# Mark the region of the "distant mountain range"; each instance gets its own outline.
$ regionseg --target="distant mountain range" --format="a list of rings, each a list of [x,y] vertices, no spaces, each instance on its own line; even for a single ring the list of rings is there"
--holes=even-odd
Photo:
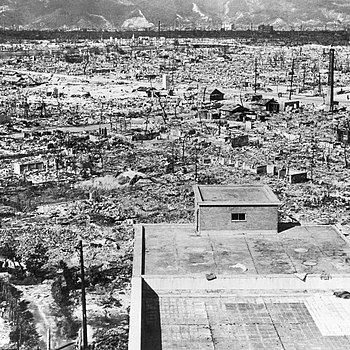
[[[307,29],[318,28],[336,28],[340,29],[350,26],[350,0],[229,0],[86,0],[0,0],[0,27],[32,29],[81,29],[85,28],[114,30],[123,28],[138,29],[156,27],[160,20],[163,27],[189,28],[219,28],[224,25],[228,29],[232,24],[237,28],[246,28],[251,25],[268,24],[280,29],[301,28]]]

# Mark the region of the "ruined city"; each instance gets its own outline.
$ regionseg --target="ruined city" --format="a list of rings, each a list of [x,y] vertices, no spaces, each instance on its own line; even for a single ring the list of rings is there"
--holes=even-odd
[[[133,28],[131,19],[119,30],[23,28],[1,24],[0,37],[0,349],[166,350],[305,349],[350,350],[350,273],[350,30],[323,27],[313,30],[279,29],[268,23],[225,26],[202,15],[197,28],[180,19],[166,26],[161,20],[151,27]]]

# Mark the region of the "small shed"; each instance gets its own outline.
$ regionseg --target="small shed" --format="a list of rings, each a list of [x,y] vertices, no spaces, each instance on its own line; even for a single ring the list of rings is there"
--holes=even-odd
[[[287,181],[292,184],[301,183],[308,181],[307,171],[306,173],[306,171],[290,169],[288,170],[284,168],[278,171],[278,177],[281,178],[287,178]]]
[[[278,113],[280,109],[280,106],[278,102],[274,99],[262,99],[257,103],[260,105],[264,107],[264,108],[267,112]]]
[[[280,203],[277,198],[269,187],[265,185],[248,185],[230,185],[220,186],[200,185],[194,186],[195,200],[195,219],[197,232],[206,231],[216,232],[221,231],[232,232],[250,232],[263,233],[261,232],[277,233],[278,223],[278,207]]]
[[[249,145],[249,136],[247,135],[235,135],[231,137],[230,141],[232,148],[235,148],[247,146]]]
[[[224,100],[224,93],[223,93],[217,89],[214,89],[210,94],[210,101],[219,101]]]
[[[296,170],[294,171],[290,171],[288,175],[288,179],[289,183],[293,184],[298,183],[302,183],[308,181],[307,172],[305,171],[300,171]]]
[[[220,108],[221,114],[224,117],[230,117],[236,114],[243,114],[250,111],[249,109],[238,104],[236,105],[229,104],[231,105],[226,105]]]

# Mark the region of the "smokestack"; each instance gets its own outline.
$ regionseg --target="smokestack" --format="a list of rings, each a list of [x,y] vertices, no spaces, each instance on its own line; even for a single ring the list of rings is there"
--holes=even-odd
[[[335,51],[334,49],[330,49],[329,58],[329,67],[328,86],[328,100],[330,111],[333,112],[334,104],[334,57]]]
[[[159,20],[158,22],[158,38],[160,38],[161,27],[161,23]]]

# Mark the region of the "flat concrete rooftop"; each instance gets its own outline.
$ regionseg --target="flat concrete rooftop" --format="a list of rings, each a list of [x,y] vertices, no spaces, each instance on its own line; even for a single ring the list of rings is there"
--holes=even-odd
[[[350,300],[338,298],[332,293],[336,290],[350,291],[350,249],[347,240],[333,226],[299,226],[276,234],[240,233],[230,231],[207,231],[197,234],[193,225],[139,225],[136,237],[134,263],[129,350],[262,350],[337,350],[350,349]],[[208,273],[214,274],[214,280],[206,279]]]
[[[224,231],[206,231],[196,234],[193,225],[144,225],[144,245],[143,274],[147,276],[160,275],[202,276],[206,273],[214,273],[218,275],[255,275],[309,273],[316,274],[350,274],[350,264],[346,258],[350,256],[350,247],[340,234],[331,226],[299,226],[277,234],[240,234]]]
[[[186,350],[204,349],[217,350],[247,350],[251,349],[258,350],[262,349],[271,350],[333,350],[350,349],[350,301],[337,298],[330,293],[316,294],[303,293],[291,295],[278,295],[248,296],[233,295],[201,296],[194,293],[189,294],[159,294],[153,297],[146,293],[144,305],[145,325],[145,350]]]
[[[199,197],[197,194],[197,200],[200,202],[221,202],[241,204],[242,203],[265,204],[274,204],[278,205],[279,201],[272,191],[270,190],[268,186],[260,185],[239,185],[217,186],[212,186],[200,185],[195,187],[199,190],[194,193],[199,193]]]

